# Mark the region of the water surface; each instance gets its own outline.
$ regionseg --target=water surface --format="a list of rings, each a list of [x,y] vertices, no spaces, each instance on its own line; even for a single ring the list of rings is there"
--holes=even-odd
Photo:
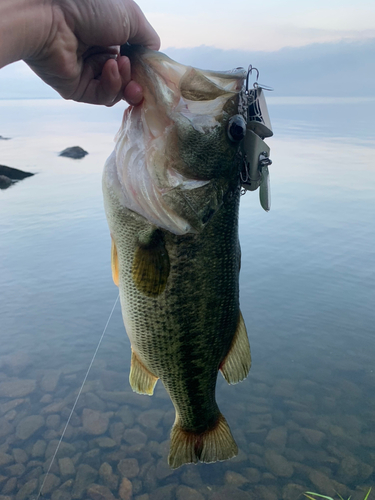
[[[272,208],[268,214],[261,209],[256,191],[241,198],[240,235],[242,249],[241,308],[247,325],[254,363],[247,381],[230,387],[218,376],[217,400],[231,427],[241,453],[232,461],[208,465],[186,466],[172,472],[166,465],[169,431],[173,421],[173,407],[159,381],[153,399],[132,394],[128,382],[130,346],[122,324],[120,308],[116,308],[64,440],[65,445],[54,462],[44,490],[45,499],[95,498],[96,487],[85,488],[94,483],[116,498],[199,500],[206,499],[295,500],[306,489],[333,496],[336,491],[355,500],[363,500],[365,489],[375,484],[375,375],[374,368],[375,336],[374,282],[375,274],[375,147],[374,100],[354,99],[268,98],[275,136],[268,140],[273,161],[271,168]],[[36,495],[118,293],[110,273],[110,239],[102,205],[101,172],[121,120],[123,107],[102,108],[57,100],[0,101],[0,135],[13,139],[0,142],[0,163],[37,174],[0,193],[0,494],[19,500]],[[75,144],[85,148],[90,155],[79,161],[58,157],[60,151]],[[102,429],[88,424],[92,416],[101,416]]]

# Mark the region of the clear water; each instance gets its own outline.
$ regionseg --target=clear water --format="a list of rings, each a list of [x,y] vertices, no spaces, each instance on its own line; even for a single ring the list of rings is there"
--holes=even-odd
[[[306,490],[334,496],[336,491],[357,500],[363,500],[366,489],[375,484],[375,329],[375,155],[375,101],[359,99],[268,98],[275,135],[269,141],[273,163],[271,170],[272,208],[268,214],[261,209],[257,193],[249,193],[241,199],[240,234],[242,248],[241,305],[252,348],[253,365],[247,381],[231,387],[218,377],[217,398],[241,451],[236,459],[228,462],[184,467],[172,472],[166,465],[169,431],[173,421],[173,407],[159,381],[154,398],[132,394],[128,382],[130,346],[122,324],[120,308],[116,308],[64,441],[74,446],[62,449],[52,467],[43,497],[55,499],[96,498],[93,488],[79,490],[78,482],[106,485],[102,498],[132,498],[141,500],[206,499],[295,500]],[[113,139],[121,120],[123,107],[102,108],[55,100],[0,101],[0,135],[13,139],[0,142],[0,163],[38,174],[0,193],[0,393],[0,491],[3,496],[20,500],[36,496],[53,452],[117,295],[110,273],[110,239],[102,205],[101,176],[103,164],[113,147]],[[105,414],[104,434],[88,434],[81,421],[85,407]],[[82,161],[58,157],[57,152],[78,144],[90,153]],[[30,435],[26,424],[28,415],[42,415],[41,427]],[[63,469],[63,457],[70,457],[70,473]],[[112,483],[104,471],[106,462],[113,470]],[[89,479],[83,463],[95,469]],[[13,381],[12,392],[4,390]]]

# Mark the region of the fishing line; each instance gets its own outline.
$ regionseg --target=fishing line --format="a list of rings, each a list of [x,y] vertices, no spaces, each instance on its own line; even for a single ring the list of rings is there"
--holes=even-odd
[[[40,500],[39,499],[42,494],[42,491],[49,473],[58,452],[60,446],[64,437],[66,431],[72,417],[74,411],[79,399],[88,376],[101,344],[110,321],[113,314],[115,308],[119,299],[119,295],[118,295],[112,309],[97,346],[83,381],[69,416],[57,446],[50,463],[47,471],[44,478],[37,497],[36,500]]]

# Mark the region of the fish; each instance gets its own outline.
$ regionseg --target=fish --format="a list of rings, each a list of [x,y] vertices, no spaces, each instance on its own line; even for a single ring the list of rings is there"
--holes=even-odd
[[[114,150],[106,162],[103,175],[104,206],[112,241],[111,260],[113,281],[118,286],[124,325],[131,344],[131,363],[129,379],[133,391],[151,396],[158,379],[163,383],[175,408],[175,420],[171,433],[168,463],[174,469],[188,463],[224,461],[237,455],[238,449],[227,422],[218,407],[215,397],[217,378],[219,370],[230,385],[247,378],[251,363],[250,345],[239,302],[240,245],[238,231],[238,215],[241,190],[238,155],[246,124],[239,112],[239,96],[247,74],[243,68],[226,72],[201,70],[178,63],[162,53],[135,46],[127,47],[126,54],[130,59],[134,78],[143,88],[144,98],[140,105],[128,107],[125,111],[121,127],[116,137]]]

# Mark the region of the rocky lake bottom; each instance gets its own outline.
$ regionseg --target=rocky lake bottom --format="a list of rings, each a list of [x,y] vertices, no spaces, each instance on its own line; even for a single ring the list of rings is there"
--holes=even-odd
[[[220,380],[218,386],[222,410],[231,426],[240,451],[237,457],[229,461],[215,464],[186,465],[176,470],[170,469],[167,463],[169,448],[169,432],[174,420],[174,410],[166,392],[159,381],[153,398],[135,394],[131,390],[123,372],[114,370],[102,361],[94,364],[52,465],[51,461],[69,416],[85,373],[82,367],[65,365],[62,369],[37,369],[26,352],[0,358],[0,500],[24,500],[36,498],[43,483],[42,497],[54,500],[90,499],[97,500],[227,500],[297,500],[305,490],[334,496],[335,491],[346,499],[363,500],[366,491],[374,484],[375,452],[375,401],[368,400],[361,416],[355,413],[356,403],[366,390],[366,382],[371,387],[372,379],[354,382],[344,378],[338,386],[330,373],[320,371],[313,379],[279,378],[275,380],[264,369],[243,383],[248,385],[240,400],[227,406],[224,402],[233,389]]]

